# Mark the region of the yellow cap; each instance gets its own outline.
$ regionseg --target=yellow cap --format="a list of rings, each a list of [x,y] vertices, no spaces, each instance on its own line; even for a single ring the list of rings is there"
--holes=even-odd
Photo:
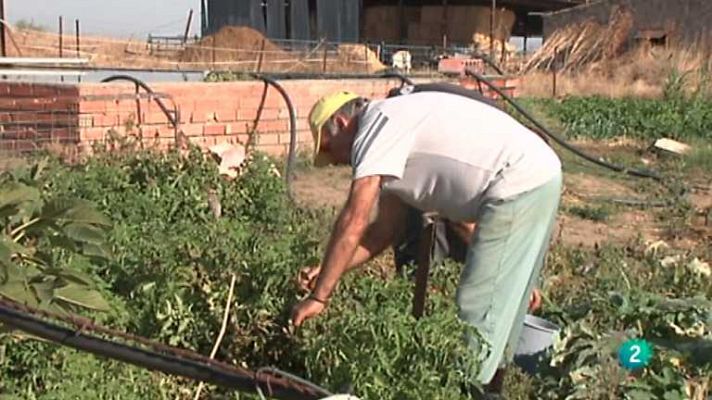
[[[308,119],[314,142],[314,165],[318,167],[330,164],[334,161],[328,153],[320,153],[322,127],[333,115],[337,111],[344,105],[350,101],[360,97],[354,93],[343,91],[322,97],[313,107],[309,115]]]

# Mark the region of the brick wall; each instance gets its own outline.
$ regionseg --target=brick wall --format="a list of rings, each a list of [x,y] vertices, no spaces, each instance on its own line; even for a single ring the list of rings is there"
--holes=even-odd
[[[45,125],[48,139],[68,144],[79,144],[82,149],[89,149],[91,144],[104,142],[113,135],[120,137],[130,137],[149,147],[167,148],[176,144],[176,132],[165,114],[154,100],[146,97],[137,98],[135,86],[129,83],[95,84],[64,85],[5,84],[1,87],[0,106],[6,106],[6,115],[21,114],[35,109],[60,111],[70,119],[63,130],[54,122]],[[268,87],[263,103],[264,85],[260,80],[217,83],[155,83],[150,85],[156,93],[170,96],[162,99],[169,110],[179,112],[179,141],[184,138],[203,147],[225,142],[245,144],[250,138],[249,134],[254,131],[252,139],[258,149],[274,155],[285,155],[290,141],[288,112],[285,102],[274,88]],[[399,84],[396,80],[376,79],[362,80],[292,80],[280,82],[294,103],[297,118],[298,150],[309,150],[313,144],[306,119],[314,102],[323,95],[340,90],[349,90],[370,98],[383,98],[389,89]],[[2,134],[0,142],[18,151],[17,140]],[[512,81],[500,80],[499,86],[512,86]],[[56,125],[56,132],[49,128]],[[41,114],[32,114],[39,119]],[[463,82],[470,86],[472,82]]]
[[[58,85],[0,82],[0,152],[11,152],[15,153],[30,152],[49,143],[74,144],[78,142],[78,89],[70,85]]]

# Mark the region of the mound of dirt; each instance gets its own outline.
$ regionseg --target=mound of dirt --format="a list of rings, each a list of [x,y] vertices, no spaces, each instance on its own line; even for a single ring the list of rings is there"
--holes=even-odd
[[[258,57],[260,50],[265,50],[263,60],[284,58],[287,54],[280,47],[273,43],[260,32],[246,26],[225,26],[215,34],[203,37],[199,42],[186,48],[180,58],[183,62],[201,62],[248,61],[255,61]],[[264,42],[264,49],[262,48]]]

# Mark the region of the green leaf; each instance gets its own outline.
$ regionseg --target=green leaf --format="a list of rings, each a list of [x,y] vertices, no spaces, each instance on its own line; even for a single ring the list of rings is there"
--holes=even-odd
[[[71,223],[63,227],[62,231],[68,238],[81,243],[86,243],[99,244],[104,243],[105,239],[104,229],[91,225],[82,223]]]
[[[51,245],[56,248],[60,248],[68,251],[75,252],[79,250],[75,242],[69,238],[63,235],[53,235],[49,237]]]
[[[36,297],[28,287],[24,280],[10,280],[0,286],[0,295],[5,297],[13,301],[35,307],[38,305],[38,301]]]
[[[91,243],[83,244],[81,253],[86,256],[93,259],[102,261],[110,259],[112,256],[110,249],[104,244],[99,245]]]
[[[35,202],[40,200],[40,192],[35,188],[25,185],[13,182],[5,185],[0,188],[0,212],[7,207],[16,206],[26,202]]]
[[[106,311],[110,310],[110,306],[99,292],[86,286],[73,283],[71,283],[63,287],[55,289],[54,294],[55,298],[75,305],[100,311]]]
[[[53,268],[45,270],[46,274],[54,275],[70,281],[89,286],[94,286],[94,279],[89,275],[79,271],[66,268]]]
[[[54,296],[54,290],[56,285],[54,279],[48,279],[41,282],[32,283],[28,286],[32,289],[40,304],[44,305],[48,305],[52,300]]]
[[[652,394],[646,391],[640,390],[631,390],[626,393],[626,395],[627,399],[632,400],[653,400],[656,398]]]
[[[80,199],[57,198],[47,202],[41,211],[40,217],[44,220],[53,220],[51,221],[64,220],[76,223],[81,223],[104,226],[110,226],[111,224],[107,217],[95,210],[90,202]]]

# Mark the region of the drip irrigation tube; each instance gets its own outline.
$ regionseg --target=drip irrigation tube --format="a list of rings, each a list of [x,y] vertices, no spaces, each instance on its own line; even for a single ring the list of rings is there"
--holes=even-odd
[[[254,393],[266,387],[271,397],[287,400],[307,400],[318,399],[331,395],[330,392],[310,382],[273,368],[264,368],[254,373],[239,370],[235,367],[219,365],[215,362],[209,363],[193,359],[184,358],[166,351],[161,353],[131,346],[84,333],[82,329],[74,330],[45,321],[26,311],[21,310],[7,302],[0,300],[0,321],[12,327],[65,346],[128,363],[152,370],[214,384],[225,388]]]
[[[112,75],[101,80],[101,83],[108,83],[114,81],[122,80],[129,81],[133,83],[137,86],[143,88],[147,92],[151,94],[156,94],[146,83],[139,79],[128,75]],[[165,105],[160,98],[155,97],[154,100],[162,111],[166,116],[173,127],[177,130],[179,125],[180,119],[179,111],[176,106],[174,101],[174,115],[171,115],[171,113]]]
[[[292,186],[294,171],[294,165],[296,162],[296,146],[297,142],[296,121],[296,115],[293,104],[290,97],[281,85],[277,81],[276,75],[266,75],[255,73],[249,73],[253,78],[260,79],[272,86],[278,91],[283,98],[287,107],[290,122],[289,126],[290,132],[290,140],[287,161],[285,169],[285,178],[287,186],[287,194],[291,201],[294,201],[292,190]],[[384,73],[376,75],[362,75],[354,74],[344,75],[350,78],[361,77],[390,79],[391,78],[400,79],[402,87],[405,84],[412,85],[413,81],[407,77],[397,72],[392,71],[388,71]],[[265,97],[263,94],[263,102]]]
[[[657,181],[662,181],[662,177],[654,171],[638,169],[633,169],[623,166],[617,165],[601,160],[582,151],[569,143],[563,138],[552,132],[539,122],[511,98],[495,85],[479,74],[467,68],[464,73],[473,77],[490,88],[503,98],[528,120],[549,137],[564,148],[578,156],[590,162],[602,167],[621,173],[636,177],[653,179]]]

